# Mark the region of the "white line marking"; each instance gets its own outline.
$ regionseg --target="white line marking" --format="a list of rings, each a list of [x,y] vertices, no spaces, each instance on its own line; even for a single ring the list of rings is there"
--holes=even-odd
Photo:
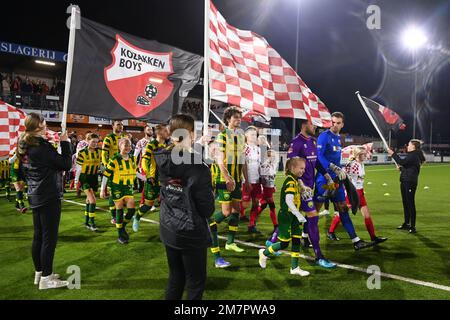
[[[381,272],[380,276],[387,278],[398,280],[414,284],[450,292],[450,287],[448,286],[433,283],[414,279],[396,275],[383,272]],[[347,269],[357,271],[368,274],[365,268],[357,267],[351,265],[341,264],[334,261],[339,268]],[[235,242],[246,246],[260,249],[266,247],[248,242],[237,240]],[[63,201],[73,204],[77,205],[84,206],[85,204],[70,200],[63,199]],[[142,221],[148,222],[152,224],[159,225],[159,222],[145,218],[141,218]],[[300,257],[306,260],[314,261],[316,259],[313,257],[300,254]],[[98,210],[107,212],[110,211],[100,207],[96,207]],[[290,255],[290,253],[286,251],[281,251],[283,254]],[[228,239],[223,236],[219,236],[220,239],[225,240]]]
[[[366,172],[371,172],[388,171],[397,171],[397,169],[395,167],[383,169],[377,169],[371,170],[366,167]],[[430,168],[436,168],[449,167],[450,165],[430,165],[428,166],[422,166],[421,169]]]

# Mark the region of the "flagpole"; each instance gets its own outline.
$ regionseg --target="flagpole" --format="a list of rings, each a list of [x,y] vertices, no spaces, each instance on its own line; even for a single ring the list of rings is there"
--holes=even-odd
[[[389,139],[388,142],[390,148],[391,146],[391,130],[389,130]]]
[[[72,74],[73,61],[75,38],[76,26],[76,22],[77,6],[72,5],[71,9],[70,28],[69,39],[68,52],[68,56],[66,68],[65,88],[64,95],[64,100],[62,120],[61,124],[62,132],[63,133],[66,131],[67,115],[69,96]]]
[[[209,95],[208,97],[209,89],[209,22],[210,4],[210,0],[204,0],[204,64],[203,87],[203,119],[204,123],[203,131],[203,135],[208,135],[209,108]]]
[[[299,34],[300,14],[300,0],[298,0],[297,3],[297,11],[296,38],[296,46],[295,55],[296,53],[295,60],[295,71],[298,75],[298,65],[299,45]],[[297,118],[293,117],[292,122],[292,139],[294,139],[296,135],[296,119]]]

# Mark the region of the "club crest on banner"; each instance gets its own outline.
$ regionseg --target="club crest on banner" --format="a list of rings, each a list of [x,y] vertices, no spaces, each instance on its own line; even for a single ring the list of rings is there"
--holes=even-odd
[[[124,40],[118,33],[116,36],[116,43],[111,52],[112,58],[112,63],[104,69],[104,76],[106,85],[109,91],[116,101],[120,105],[135,117],[141,117],[154,109],[163,103],[171,94],[174,88],[173,83],[169,81],[168,76],[173,73],[172,52],[160,53],[141,49]]]

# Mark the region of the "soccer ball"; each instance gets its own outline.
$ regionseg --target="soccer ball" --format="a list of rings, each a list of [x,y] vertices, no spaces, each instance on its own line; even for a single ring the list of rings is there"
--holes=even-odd
[[[158,92],[157,87],[150,83],[145,87],[145,95],[150,99],[155,98]]]

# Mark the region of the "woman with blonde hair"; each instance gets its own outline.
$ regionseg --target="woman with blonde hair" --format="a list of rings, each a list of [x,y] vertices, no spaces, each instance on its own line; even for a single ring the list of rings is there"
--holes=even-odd
[[[367,157],[367,149],[363,146],[358,146],[353,149],[348,163],[345,165],[345,170],[348,176],[355,187],[359,197],[360,202],[359,207],[364,218],[365,226],[373,242],[378,243],[385,242],[387,238],[375,236],[375,230],[370,212],[367,203],[364,192],[364,181],[365,173],[364,162]],[[329,229],[328,234],[334,234],[334,239],[340,239],[335,234],[335,230],[340,223],[340,219],[339,215],[335,215]],[[347,204],[351,209],[351,205],[347,196],[346,199]]]
[[[290,274],[304,277],[309,275],[309,271],[303,270],[299,267],[300,247],[300,240],[302,233],[301,224],[306,222],[306,218],[300,213],[301,195],[300,186],[298,180],[304,174],[306,165],[305,159],[298,157],[291,157],[286,163],[286,177],[280,192],[280,210],[278,214],[278,233],[277,242],[271,244],[268,248],[259,250],[259,264],[261,268],[266,268],[267,259],[271,255],[275,255],[275,253],[288,247],[289,243],[292,242],[291,247],[291,263]]]

